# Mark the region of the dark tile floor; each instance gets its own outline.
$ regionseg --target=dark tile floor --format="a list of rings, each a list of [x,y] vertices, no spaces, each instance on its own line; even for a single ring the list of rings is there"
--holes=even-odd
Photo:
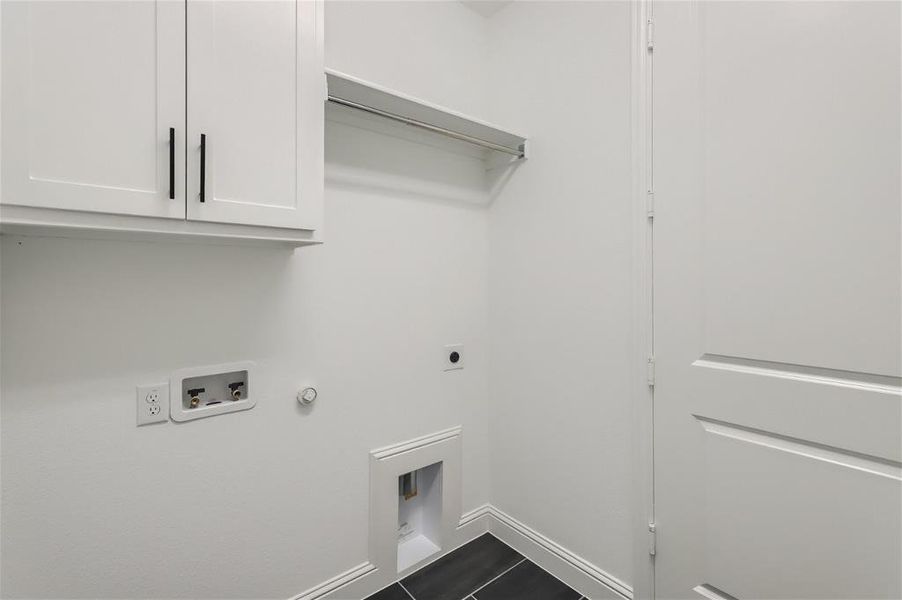
[[[581,595],[490,534],[486,533],[467,544],[373,595],[365,600],[585,600]]]

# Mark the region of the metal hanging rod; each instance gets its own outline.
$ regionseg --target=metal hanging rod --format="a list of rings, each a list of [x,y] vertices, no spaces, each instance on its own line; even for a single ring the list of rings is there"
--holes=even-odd
[[[517,148],[509,147],[427,123],[414,119],[406,117],[331,95],[327,96],[330,102],[363,111],[426,130],[448,137],[521,158],[525,158],[525,149],[522,145]]]

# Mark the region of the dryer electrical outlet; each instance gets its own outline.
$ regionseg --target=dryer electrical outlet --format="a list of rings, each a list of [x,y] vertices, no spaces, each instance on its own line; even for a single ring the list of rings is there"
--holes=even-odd
[[[464,368],[465,364],[465,353],[463,344],[449,344],[442,347],[442,363],[444,371],[459,370]]]

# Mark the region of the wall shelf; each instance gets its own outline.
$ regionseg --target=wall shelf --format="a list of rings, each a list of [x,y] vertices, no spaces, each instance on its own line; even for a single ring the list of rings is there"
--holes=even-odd
[[[335,103],[463,141],[522,159],[526,157],[526,137],[449,109],[378,85],[331,69],[326,69],[328,100]]]

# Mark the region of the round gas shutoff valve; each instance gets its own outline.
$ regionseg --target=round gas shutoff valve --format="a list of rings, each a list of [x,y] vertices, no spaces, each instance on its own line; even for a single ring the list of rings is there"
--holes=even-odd
[[[298,393],[297,398],[298,402],[304,405],[309,405],[313,403],[317,397],[317,390],[312,387],[307,387],[302,390]]]
[[[449,359],[452,364],[455,364],[459,362],[460,358],[460,354],[456,351],[452,351],[449,356]]]

